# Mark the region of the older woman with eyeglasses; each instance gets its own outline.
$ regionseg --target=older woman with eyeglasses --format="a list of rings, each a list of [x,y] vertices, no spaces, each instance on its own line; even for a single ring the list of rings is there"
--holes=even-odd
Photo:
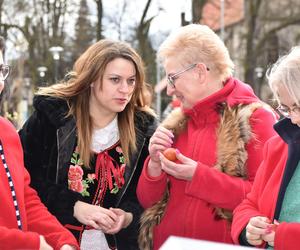
[[[300,190],[300,163],[300,87],[299,83],[300,75],[300,48],[299,46],[292,49],[289,54],[279,59],[269,71],[268,77],[270,86],[274,94],[280,105],[278,109],[285,118],[279,121],[274,127],[278,135],[269,140],[265,145],[263,162],[259,169],[254,182],[252,190],[244,201],[238,206],[234,212],[232,231],[232,236],[234,241],[239,244],[256,246],[279,250],[299,249],[300,237],[300,198],[299,194]]]
[[[213,241],[231,243],[230,224],[233,209],[244,199],[251,188],[258,167],[262,160],[262,149],[265,142],[275,133],[272,127],[276,119],[274,112],[258,99],[253,92],[250,86],[232,77],[233,63],[223,42],[211,29],[206,26],[198,24],[192,24],[180,28],[168,37],[160,47],[159,56],[162,60],[168,79],[167,95],[175,95],[181,102],[181,107],[170,115],[155,132],[150,140],[149,150],[150,156],[144,165],[143,173],[140,177],[137,192],[139,200],[145,208],[149,208],[143,215],[140,236],[140,249],[146,249],[153,248],[157,250],[170,235],[181,236]],[[161,153],[170,146],[176,148],[176,162],[172,162]]]

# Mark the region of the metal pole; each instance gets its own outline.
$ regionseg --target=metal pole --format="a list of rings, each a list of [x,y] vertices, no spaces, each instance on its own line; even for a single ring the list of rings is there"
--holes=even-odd
[[[54,58],[54,74],[55,80],[54,78],[54,83],[56,83],[58,79],[58,60],[55,60]]]
[[[224,25],[225,27],[224,20],[224,10],[225,12],[224,0],[220,0],[220,29],[221,31],[220,36],[223,41],[224,41],[225,36]]]

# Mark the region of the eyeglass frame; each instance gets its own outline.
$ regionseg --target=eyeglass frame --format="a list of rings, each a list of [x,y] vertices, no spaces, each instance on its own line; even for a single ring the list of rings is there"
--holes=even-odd
[[[5,81],[9,75],[10,73],[10,66],[5,64],[1,64],[0,67],[0,72],[2,76],[0,76],[0,79],[3,81]],[[3,67],[7,69],[7,72],[4,76],[3,72]]]
[[[299,116],[300,116],[300,106],[295,106],[291,108],[286,106],[279,105],[276,109],[280,114],[287,118],[290,118],[291,116],[290,114],[293,112],[295,114]]]
[[[195,63],[190,65],[186,68],[184,68],[184,69],[177,72],[171,75],[168,75],[167,77],[167,81],[169,85],[173,88],[175,88],[175,80],[178,78],[175,78],[187,71],[192,69],[196,67],[198,63]],[[207,66],[206,68],[208,72],[210,70]]]

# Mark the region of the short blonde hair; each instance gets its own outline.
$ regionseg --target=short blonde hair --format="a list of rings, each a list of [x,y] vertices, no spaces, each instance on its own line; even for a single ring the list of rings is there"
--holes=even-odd
[[[271,89],[277,100],[279,101],[278,91],[278,87],[284,86],[297,105],[300,105],[300,45],[292,48],[288,54],[279,58],[275,64],[274,64],[268,69],[267,74],[268,82]]]
[[[160,60],[164,61],[169,58],[175,58],[184,66],[195,63],[200,62],[204,63],[209,69],[218,74],[220,79],[224,81],[232,75],[234,67],[234,64],[230,58],[228,50],[218,35],[207,26],[199,24],[191,24],[180,28],[175,31],[176,32],[170,34],[167,38],[161,45],[158,52],[158,56]]]

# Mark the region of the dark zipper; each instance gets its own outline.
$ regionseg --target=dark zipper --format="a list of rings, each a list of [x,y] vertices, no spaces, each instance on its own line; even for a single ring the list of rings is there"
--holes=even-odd
[[[136,170],[137,166],[138,163],[141,155],[142,150],[145,144],[146,139],[144,136],[143,142],[141,146],[141,148],[139,152],[138,156],[136,160],[136,162],[131,175],[129,179],[128,180],[127,185],[126,185],[122,194],[119,199],[116,203],[116,207],[119,207],[119,205],[127,189]]]

